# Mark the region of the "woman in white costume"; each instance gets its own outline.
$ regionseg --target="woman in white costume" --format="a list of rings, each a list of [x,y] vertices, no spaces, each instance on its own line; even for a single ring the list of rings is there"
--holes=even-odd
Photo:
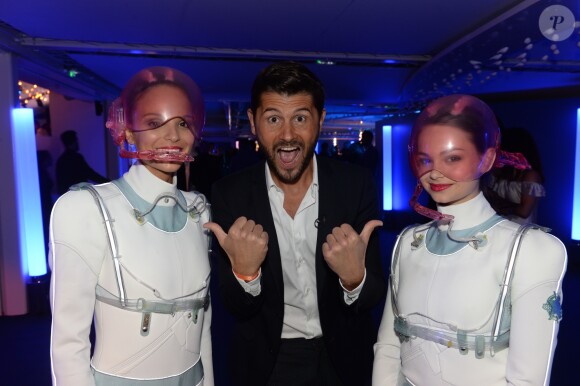
[[[496,214],[480,191],[479,178],[495,165],[509,164],[525,168],[526,161],[499,151],[499,129],[493,113],[487,105],[475,97],[464,95],[451,95],[432,102],[419,116],[412,130],[409,148],[411,166],[419,181],[416,192],[411,202],[416,211],[433,219],[427,224],[409,227],[402,232],[395,245],[392,258],[389,291],[376,345],[372,385],[415,385],[426,386],[449,385],[483,386],[506,385],[548,385],[559,324],[561,318],[562,284],[567,258],[565,247],[557,238],[536,227],[525,228]],[[422,207],[416,200],[422,189],[426,190],[437,205],[437,211]]]
[[[112,104],[107,125],[120,148],[122,157],[139,159],[121,178],[113,182],[95,186],[86,184],[74,187],[56,202],[51,219],[51,305],[53,315],[51,345],[53,384],[58,386],[113,385],[213,385],[213,374],[210,327],[209,285],[210,267],[208,256],[209,238],[202,226],[210,219],[204,196],[194,192],[183,192],[176,188],[176,173],[182,163],[192,161],[191,150],[204,122],[203,100],[197,85],[185,74],[167,67],[153,67],[141,71],[132,77],[123,90],[120,98]],[[93,315],[96,338],[92,357],[89,337]],[[126,150],[125,142],[135,147]]]

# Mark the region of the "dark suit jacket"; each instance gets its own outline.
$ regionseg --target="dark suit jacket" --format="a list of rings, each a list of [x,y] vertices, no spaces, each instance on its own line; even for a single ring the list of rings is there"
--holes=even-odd
[[[316,249],[316,273],[319,314],[324,339],[330,358],[345,386],[358,386],[370,384],[373,359],[373,345],[376,341],[377,329],[370,311],[383,297],[386,285],[381,263],[377,230],[373,232],[366,253],[366,280],[358,300],[349,306],[344,301],[344,293],[337,276],[329,267],[323,258],[322,245],[334,227],[349,223],[358,233],[370,219],[379,219],[375,190],[370,173],[359,167],[318,156],[319,200],[319,220]],[[213,270],[217,271],[218,289],[225,307],[235,318],[229,367],[231,382],[236,385],[265,385],[274,367],[280,344],[283,319],[283,279],[280,252],[267,192],[264,161],[254,166],[216,182],[212,191],[212,206],[213,218],[226,232],[238,217],[245,216],[262,225],[269,237],[267,256],[262,265],[261,294],[255,297],[245,292],[234,276],[227,255],[221,250]]]

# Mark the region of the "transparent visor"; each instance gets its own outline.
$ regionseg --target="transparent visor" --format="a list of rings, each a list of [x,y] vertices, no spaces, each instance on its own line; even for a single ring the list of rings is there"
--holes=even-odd
[[[530,167],[522,155],[504,152],[499,149],[500,139],[499,126],[493,112],[487,104],[475,97],[468,95],[455,94],[442,97],[433,101],[421,112],[412,129],[409,144],[409,158],[411,169],[419,181],[410,202],[411,206],[419,213],[436,220],[451,219],[453,217],[424,207],[417,202],[422,189],[421,180],[432,178],[442,182],[442,178],[458,182],[476,181],[493,167],[511,166],[522,169]]]
[[[446,125],[426,125],[413,137],[409,146],[411,169],[419,181],[425,178],[431,178],[436,181],[451,180],[457,182],[464,182],[476,180],[492,168],[496,157],[496,147],[488,147],[483,154],[477,149],[470,134],[458,128]],[[422,190],[422,183],[418,182],[410,204],[416,212],[435,220],[451,220],[452,217],[422,206],[418,202],[418,198]]]
[[[168,145],[169,150],[150,150],[140,151],[132,149],[126,149],[126,134],[128,130],[136,133],[147,131],[159,131],[159,135],[168,135],[164,132],[187,134],[191,132],[195,139],[200,134],[205,122],[204,104],[201,92],[196,84],[189,76],[178,70],[168,67],[150,67],[140,71],[129,80],[123,90],[120,97],[113,101],[109,109],[109,114],[106,126],[109,130],[115,143],[120,147],[120,156],[126,158],[136,158],[144,160],[155,160],[165,162],[189,162],[194,159],[190,154],[183,152],[178,149],[174,150]]]
[[[139,151],[135,149],[127,149],[125,145],[125,130],[128,129],[134,132],[142,132],[155,130],[158,135],[171,135],[174,133],[192,135],[196,138],[200,129],[195,125],[199,125],[200,119],[189,113],[177,115],[173,112],[164,112],[148,113],[136,118],[134,127],[128,128],[125,123],[125,119],[120,99],[116,99],[112,104],[109,111],[109,118],[106,124],[110,131],[116,144],[120,147],[120,156],[124,158],[129,158],[145,160],[153,160],[163,162],[190,162],[194,160],[193,155],[177,150],[170,150],[164,149]]]
[[[164,130],[172,130],[189,131],[195,135],[195,122],[193,116],[189,115],[182,115],[168,116],[168,114],[151,114],[148,116],[143,118],[136,126],[131,128],[132,131],[137,132],[155,130],[163,131]]]
[[[419,138],[416,149],[412,149],[410,156],[411,166],[414,174],[419,179],[428,173],[439,174],[451,180],[458,182],[463,182],[475,180],[479,178],[490,169],[493,164],[495,156],[495,148],[490,148],[483,154],[477,151],[474,145],[468,141],[457,139],[452,136],[440,136],[436,138],[428,137],[428,140],[423,140]]]
[[[196,136],[195,121],[192,115],[166,117],[169,114],[149,114],[138,121],[137,126],[130,129],[136,133],[150,131],[154,131],[159,136],[180,136],[187,135]],[[144,160],[153,160],[163,162],[190,162],[194,159],[191,154],[175,149],[160,149],[141,151],[129,151],[122,148],[120,155],[125,158],[136,158]]]

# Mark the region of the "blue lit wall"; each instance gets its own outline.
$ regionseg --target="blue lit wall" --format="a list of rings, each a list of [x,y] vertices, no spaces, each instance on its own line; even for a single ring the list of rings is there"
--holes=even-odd
[[[392,134],[392,125],[382,125],[382,155],[383,189],[383,210],[389,211],[393,209],[392,190]]]
[[[575,154],[574,171],[573,205],[572,218],[572,225],[571,238],[574,240],[580,240],[580,109],[577,110],[576,125]]]
[[[409,205],[409,201],[414,191],[416,180],[410,168],[408,158],[408,143],[411,129],[415,116],[409,116],[405,122],[400,122],[394,125],[392,130],[393,144],[393,209],[400,211],[412,211]]]
[[[12,131],[17,197],[17,207],[21,257],[23,262],[24,275],[32,277],[47,274],[45,242],[44,238],[37,163],[34,120],[32,108],[12,109]]]
[[[409,116],[388,118],[382,121],[378,122],[375,130],[377,135],[377,148],[380,148],[381,160],[381,173],[382,183],[378,187],[382,201],[382,207],[384,211],[390,211],[390,219],[394,216],[400,219],[400,215],[404,212],[411,212],[409,205],[409,200],[413,192],[416,182],[409,167],[407,149],[411,128],[415,118],[414,114]]]

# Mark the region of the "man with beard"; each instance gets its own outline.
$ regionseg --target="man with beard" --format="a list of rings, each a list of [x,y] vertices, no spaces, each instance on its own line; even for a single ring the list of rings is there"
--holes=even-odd
[[[380,260],[378,238],[374,228],[380,225],[374,185],[370,174],[362,168],[313,155],[325,115],[323,86],[319,79],[303,65],[293,62],[280,62],[265,68],[254,81],[248,114],[252,132],[256,136],[267,162],[263,162],[218,181],[212,191],[214,222],[206,225],[215,235],[221,247],[216,270],[220,295],[225,307],[235,318],[230,355],[230,379],[234,385],[370,385],[376,329],[370,311],[384,296],[385,282]]]

